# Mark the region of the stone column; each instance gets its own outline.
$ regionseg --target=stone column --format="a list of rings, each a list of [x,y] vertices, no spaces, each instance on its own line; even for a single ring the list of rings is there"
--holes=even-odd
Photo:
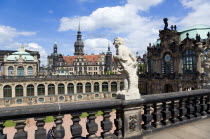
[[[45,96],[48,96],[48,85],[49,84],[45,83]]]
[[[111,81],[108,81],[108,93],[112,92],[111,91]]]
[[[77,82],[72,83],[74,84],[74,94],[77,94]]]
[[[15,84],[13,84],[11,85],[12,89],[12,97],[15,97]]]
[[[180,55],[179,60],[180,61],[178,65],[179,65],[179,70],[178,68],[179,73],[181,73],[182,75],[183,71],[183,59],[181,57]]]
[[[55,95],[58,95],[58,83],[56,82],[54,83],[55,87]]]
[[[117,81],[117,91],[120,91],[120,81]]]
[[[84,82],[82,83],[83,87],[83,93],[86,93],[85,86],[86,83]]]
[[[99,91],[101,94],[102,90],[102,82],[99,82]]]
[[[23,96],[26,97],[27,95],[27,88],[26,90],[27,85],[25,84],[23,84]]]
[[[0,84],[0,91],[1,93],[2,92],[1,94],[0,92],[0,99],[1,98],[3,98],[3,90],[3,86],[4,85]]]
[[[68,85],[67,81],[65,84],[64,82],[64,88],[65,94],[68,94],[68,88],[67,90]]]
[[[38,91],[38,86],[36,82],[34,85],[34,96],[38,96],[37,89]]]
[[[91,85],[91,93],[94,93],[94,82],[92,80]]]
[[[201,53],[197,54],[197,72],[198,70],[201,74],[202,71],[201,64],[201,58],[200,54]]]

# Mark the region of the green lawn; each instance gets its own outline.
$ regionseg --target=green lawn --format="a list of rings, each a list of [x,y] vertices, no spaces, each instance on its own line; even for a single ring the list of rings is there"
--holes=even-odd
[[[16,125],[17,124],[13,123],[13,120],[10,120],[6,121],[3,125],[3,126],[8,127],[12,127]],[[53,116],[47,116],[45,120],[46,124],[48,122],[54,122],[54,120],[55,120]],[[82,113],[83,114],[79,117],[81,118],[85,118],[89,115],[87,114],[89,113],[86,112]],[[98,111],[98,113],[94,116],[99,116],[103,114],[103,112],[102,111]],[[113,109],[112,111],[114,111]]]

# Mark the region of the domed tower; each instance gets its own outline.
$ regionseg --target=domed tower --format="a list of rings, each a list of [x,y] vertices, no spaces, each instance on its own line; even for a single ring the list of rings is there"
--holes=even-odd
[[[77,40],[74,45],[75,49],[75,51],[74,55],[76,56],[80,56],[84,55],[84,43],[82,41],[82,37],[80,29],[80,23],[79,26],[77,34]]]
[[[106,52],[105,59],[105,71],[112,71],[111,67],[112,61],[112,52],[110,50],[110,46],[108,42],[108,51]]]
[[[54,49],[53,53],[56,54],[57,54],[57,42],[55,42],[54,45],[53,49],[54,47]]]

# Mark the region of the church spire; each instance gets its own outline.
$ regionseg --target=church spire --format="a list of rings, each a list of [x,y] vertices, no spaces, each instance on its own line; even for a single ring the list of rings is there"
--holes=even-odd
[[[110,51],[110,45],[108,40],[108,51]]]
[[[74,45],[75,49],[75,51],[74,55],[78,55],[76,56],[80,55],[84,55],[84,45],[82,41],[82,37],[81,33],[80,22],[79,23],[77,34],[77,40]]]
[[[82,39],[81,31],[80,28],[80,20],[79,23],[77,34],[77,41],[83,40]]]
[[[54,47],[54,52],[52,53],[57,53],[57,42],[55,40]]]

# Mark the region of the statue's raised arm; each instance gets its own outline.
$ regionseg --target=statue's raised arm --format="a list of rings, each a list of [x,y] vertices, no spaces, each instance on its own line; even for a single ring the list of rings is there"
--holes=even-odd
[[[118,96],[119,97],[125,100],[140,99],[140,93],[138,88],[138,84],[137,67],[137,63],[135,58],[131,52],[129,48],[124,45],[124,41],[123,38],[119,37],[115,38],[113,45],[114,44],[117,50],[115,51],[118,52],[114,56],[115,61],[116,61],[119,66],[120,67],[118,67],[123,75],[125,75],[124,84],[124,90],[117,92]]]

